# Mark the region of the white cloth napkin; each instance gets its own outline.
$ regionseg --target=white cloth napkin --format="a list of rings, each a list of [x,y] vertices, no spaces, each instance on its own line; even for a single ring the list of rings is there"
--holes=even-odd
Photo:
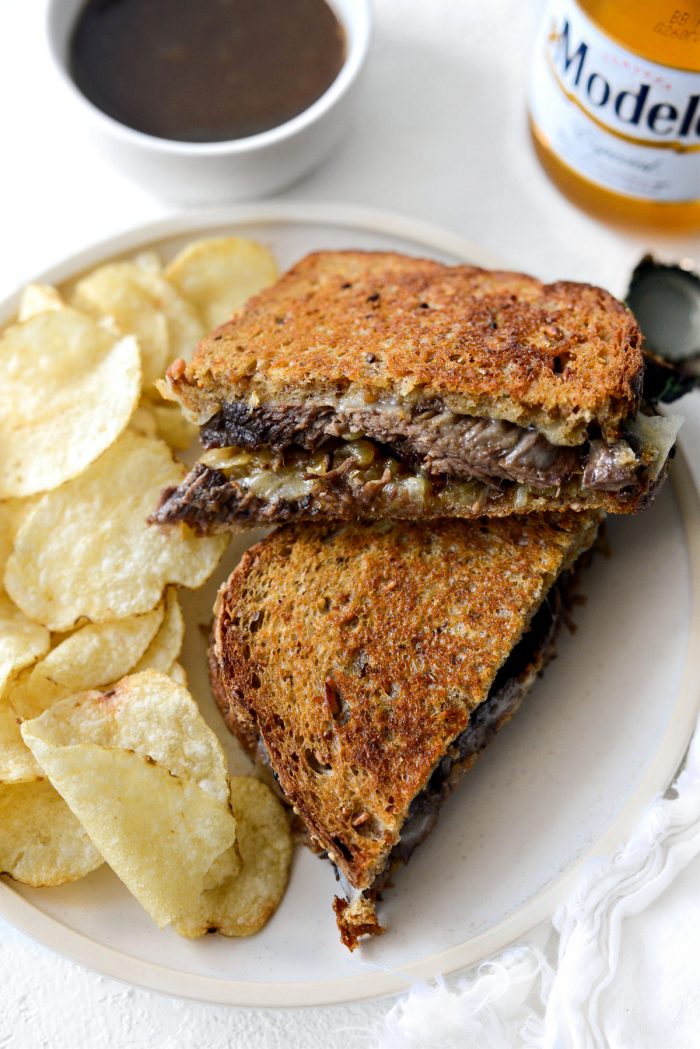
[[[543,950],[532,942],[511,948],[482,965],[468,978],[417,985],[389,1010],[380,1036],[372,1036],[374,1049],[499,1049],[524,1046],[540,1049],[692,1049],[700,1045],[700,723],[690,745],[684,768],[669,791],[647,809],[631,839],[610,858],[593,859],[583,869],[572,897],[557,910]]]

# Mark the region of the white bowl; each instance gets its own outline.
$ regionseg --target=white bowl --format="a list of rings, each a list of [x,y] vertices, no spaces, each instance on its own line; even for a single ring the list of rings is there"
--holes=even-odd
[[[341,138],[347,129],[352,100],[368,47],[371,23],[370,0],[328,0],[345,30],[347,49],[345,61],[337,77],[321,97],[299,115],[273,129],[241,139],[209,143],[180,142],[149,135],[126,126],[103,113],[81,93],[71,78],[68,66],[68,49],[73,25],[85,0],[48,0],[46,22],[49,50],[61,81],[100,149],[131,177],[168,199],[183,203],[218,202],[266,196],[297,180],[318,164]]]

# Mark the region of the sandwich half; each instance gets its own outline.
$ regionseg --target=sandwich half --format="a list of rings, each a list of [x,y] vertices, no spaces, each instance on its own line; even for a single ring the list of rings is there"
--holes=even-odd
[[[642,404],[643,360],[640,332],[631,313],[608,293],[592,286],[563,282],[546,285],[531,277],[384,253],[328,252],[309,255],[201,343],[190,365],[179,359],[171,366],[160,390],[198,424],[205,454],[179,487],[167,490],[153,519],[162,523],[183,520],[202,533],[275,522],[321,519],[429,519],[594,508],[626,514],[646,506],[660,482],[678,427]]]
[[[311,842],[334,862],[342,891],[333,902],[342,941],[352,950],[362,935],[381,932],[374,905],[393,868],[406,860],[435,824],[440,804],[502,726],[510,719],[550,655],[574,564],[595,540],[601,515],[593,511],[433,523],[322,523],[284,526],[250,549],[218,594],[210,656],[213,690],[226,722],[252,756],[273,773],[279,789],[305,825]]]

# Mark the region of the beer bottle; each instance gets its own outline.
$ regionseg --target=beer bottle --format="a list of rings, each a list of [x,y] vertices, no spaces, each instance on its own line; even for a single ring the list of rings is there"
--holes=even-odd
[[[548,175],[572,201],[601,217],[636,225],[651,225],[668,231],[700,228],[700,0],[550,0],[536,45],[529,99],[530,125],[536,151]]]

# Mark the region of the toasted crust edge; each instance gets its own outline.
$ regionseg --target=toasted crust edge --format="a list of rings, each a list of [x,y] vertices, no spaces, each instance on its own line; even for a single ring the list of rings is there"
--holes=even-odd
[[[335,896],[332,905],[341,941],[346,948],[352,952],[356,949],[362,937],[380,935],[385,932],[385,928],[380,925],[376,912],[375,901],[364,896],[359,896],[351,903],[340,897]]]

